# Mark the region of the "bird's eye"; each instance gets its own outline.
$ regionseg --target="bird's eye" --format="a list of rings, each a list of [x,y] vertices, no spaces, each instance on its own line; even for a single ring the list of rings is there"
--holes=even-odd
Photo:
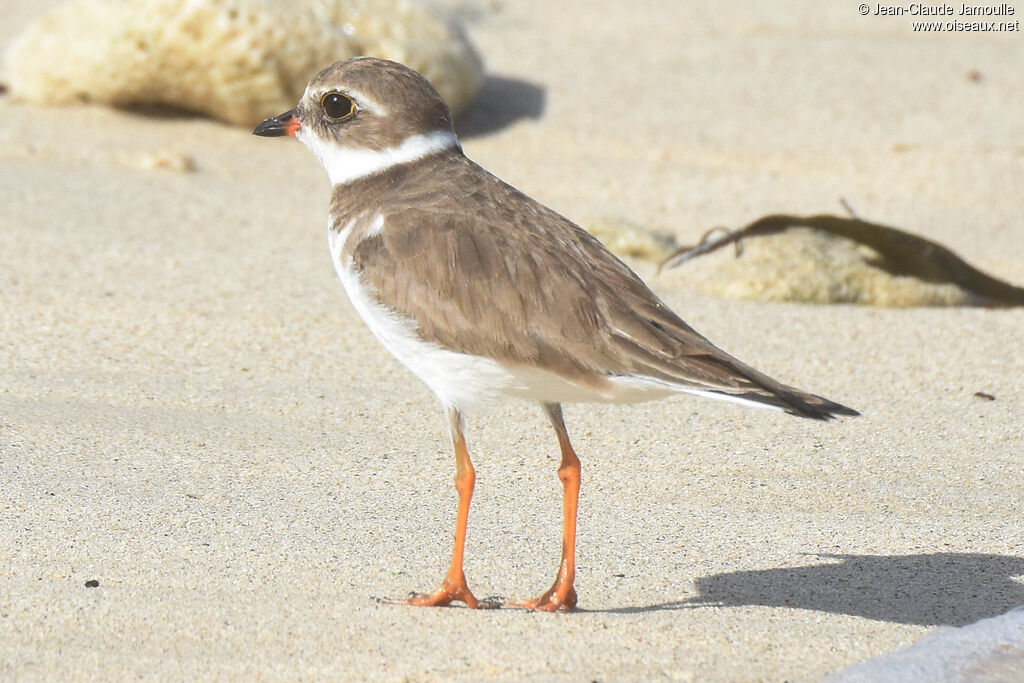
[[[321,101],[321,105],[328,118],[335,121],[343,120],[352,116],[355,112],[355,103],[351,98],[343,94],[336,92],[332,92],[324,95]]]

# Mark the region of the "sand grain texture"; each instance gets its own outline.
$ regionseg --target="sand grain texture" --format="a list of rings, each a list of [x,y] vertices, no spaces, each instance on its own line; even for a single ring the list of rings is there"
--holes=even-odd
[[[367,333],[336,282],[323,233],[329,187],[315,159],[293,140],[265,140],[205,119],[141,116],[94,107],[48,108],[0,99],[0,605],[0,678],[26,680],[144,679],[294,679],[814,680],[872,656],[908,645],[938,625],[993,616],[1023,602],[1024,310],[903,309],[740,302],[699,294],[641,262],[637,269],[685,319],[727,350],[776,378],[860,409],[864,416],[828,425],[686,397],[633,407],[567,407],[566,419],[583,462],[578,583],[583,612],[553,616],[520,612],[404,609],[374,599],[434,588],[447,563],[455,506],[452,460],[437,402]],[[1024,164],[1020,36],[919,35],[898,18],[860,17],[853,6],[806,1],[669,8],[662,2],[564,4],[524,0],[488,10],[469,29],[489,68],[482,109],[507,114],[497,129],[468,112],[466,152],[492,171],[571,217],[619,216],[693,244],[708,225],[741,225],[751,217],[781,211],[805,215],[834,211],[836,199],[947,245],[980,269],[1024,282],[1024,231],[1018,199]],[[555,441],[538,408],[514,403],[471,420],[468,433],[478,475],[466,557],[469,581],[478,594],[528,597],[549,585],[559,554],[560,493]],[[0,50],[27,18],[54,3],[16,1],[0,18]],[[191,159],[191,173],[137,162],[151,156]]]

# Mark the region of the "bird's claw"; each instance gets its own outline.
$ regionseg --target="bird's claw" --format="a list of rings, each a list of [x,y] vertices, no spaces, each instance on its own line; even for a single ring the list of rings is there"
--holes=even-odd
[[[575,609],[577,604],[577,595],[575,589],[571,586],[566,590],[557,590],[553,587],[537,598],[519,601],[504,601],[506,606],[523,608],[534,611],[554,612],[560,610],[570,611]]]

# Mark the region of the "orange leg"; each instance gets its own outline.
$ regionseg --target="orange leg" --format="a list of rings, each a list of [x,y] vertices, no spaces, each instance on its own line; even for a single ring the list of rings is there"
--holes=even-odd
[[[539,597],[531,600],[510,602],[505,604],[536,610],[553,611],[560,609],[574,609],[577,603],[577,595],[574,587],[575,569],[575,546],[576,526],[580,481],[580,462],[571,445],[564,422],[560,404],[544,404],[545,410],[557,434],[561,452],[561,462],[558,474],[563,484],[563,506],[564,510],[562,554],[558,574],[552,586]]]
[[[456,459],[456,467],[455,486],[459,497],[453,553],[450,568],[439,589],[429,594],[416,594],[405,600],[406,604],[418,606],[445,606],[454,601],[461,601],[471,608],[476,608],[481,606],[469,588],[463,570],[463,556],[470,503],[475,483],[475,472],[470,459],[463,433],[463,422],[462,415],[452,407],[448,412],[451,433]]]

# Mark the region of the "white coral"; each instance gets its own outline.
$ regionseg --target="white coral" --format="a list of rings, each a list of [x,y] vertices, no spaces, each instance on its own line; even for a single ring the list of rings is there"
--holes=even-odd
[[[466,107],[476,93],[482,77],[479,59],[459,29],[441,14],[409,0],[350,0],[342,3],[325,0],[73,0],[40,18],[21,33],[5,55],[6,76],[13,97],[40,104],[66,104],[83,101],[115,105],[164,104],[199,112],[239,125],[251,125],[293,107],[310,77],[332,62],[362,53],[403,62],[426,76],[456,112]]]

